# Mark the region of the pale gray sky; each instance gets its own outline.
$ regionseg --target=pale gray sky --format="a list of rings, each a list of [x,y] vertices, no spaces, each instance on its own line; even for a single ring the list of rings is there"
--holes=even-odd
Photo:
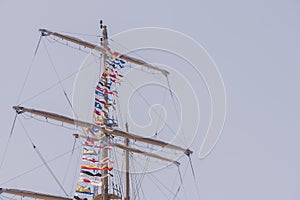
[[[1,37],[0,36],[2,102],[1,107],[2,132],[0,136],[0,155],[2,159],[14,115],[11,106],[17,102],[39,36],[38,29],[43,27],[58,31],[98,34],[98,21],[102,18],[109,27],[110,35],[133,28],[152,26],[168,28],[182,32],[193,38],[205,47],[218,66],[225,85],[227,96],[227,117],[222,136],[213,152],[205,160],[198,160],[197,156],[203,135],[201,131],[205,126],[200,128],[199,135],[192,147],[197,152],[194,156],[193,163],[197,175],[201,199],[206,200],[232,199],[236,200],[269,199],[300,199],[299,187],[300,183],[299,137],[300,89],[299,79],[300,25],[300,2],[296,0],[280,1],[263,0],[197,1],[184,2],[180,1],[71,1],[13,1],[1,0],[0,5]],[[8,151],[22,151],[22,155],[15,153],[9,154],[0,170],[0,183],[37,165],[40,161],[30,146],[22,128],[19,124],[10,143]],[[39,56],[32,71],[30,82],[26,86],[20,102],[50,84],[46,78],[50,77],[57,78],[51,68],[43,68],[42,63],[47,57]],[[50,158],[72,148],[73,138],[67,134],[59,134],[49,131],[65,147],[57,148],[53,141],[50,146],[55,148],[49,154],[49,143],[46,145],[50,136],[45,136],[40,127],[34,128],[35,123],[31,121],[31,130],[38,132],[34,139],[45,156]],[[42,179],[34,179],[29,175],[17,181],[0,186],[19,187],[47,192],[60,192],[51,177],[43,175],[48,171],[39,169],[34,175]],[[77,69],[84,57],[68,55],[68,70],[60,69],[60,76],[64,77]],[[70,114],[70,110],[62,105],[46,105],[50,103],[34,101],[29,105],[37,107],[46,106],[52,110],[59,110],[63,113]],[[184,185],[195,194],[192,176],[188,174]],[[65,102],[63,96],[54,91],[48,97],[51,102],[60,98]],[[63,87],[72,88],[72,82],[67,81]],[[25,154],[30,157],[30,164],[25,163]],[[151,194],[151,188],[145,188],[146,192]],[[63,177],[64,172],[58,172],[58,176]],[[75,67],[70,70],[70,63]],[[33,182],[28,186],[27,181]],[[61,49],[62,53],[68,52]],[[30,84],[35,87],[30,89]],[[59,167],[53,166],[58,171]],[[41,85],[35,85],[39,81]],[[70,94],[72,90],[67,89]]]

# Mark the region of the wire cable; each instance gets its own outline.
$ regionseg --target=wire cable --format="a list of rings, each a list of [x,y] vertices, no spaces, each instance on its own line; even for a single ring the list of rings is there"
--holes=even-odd
[[[8,140],[6,143],[6,144],[3,156],[1,161],[0,168],[1,169],[3,165],[4,161],[5,160],[8,148],[13,132],[15,125],[16,119],[18,114],[16,112],[11,129]]]
[[[199,189],[198,185],[195,173],[192,163],[191,157],[189,154],[188,158],[189,156],[189,162],[191,167],[192,173],[194,180],[196,188],[198,199],[200,200],[200,195],[199,191],[198,187]]]
[[[19,96],[17,100],[17,105],[19,105],[19,102],[23,93],[26,83],[29,77],[29,75],[31,71],[35,58],[39,48],[42,37],[42,35],[41,35],[38,41],[33,57],[27,71],[27,74],[26,74],[24,82],[23,82]]]
[[[23,128],[25,133],[26,133],[26,135],[30,141],[34,149],[43,163],[46,167],[52,176],[55,180],[56,182],[65,194],[67,196],[68,196],[67,192],[65,190],[53,172],[45,159],[42,155],[38,148],[37,147],[33,142],[33,141],[30,136],[26,129],[25,128],[22,122],[21,121],[20,119],[19,121],[20,123]]]

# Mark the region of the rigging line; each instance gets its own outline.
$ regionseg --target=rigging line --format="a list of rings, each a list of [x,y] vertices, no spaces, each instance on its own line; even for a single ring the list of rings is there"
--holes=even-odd
[[[160,105],[164,106],[165,104],[165,102],[167,90],[165,88],[165,91],[163,97],[162,104]],[[157,121],[156,131],[155,136],[157,136],[158,135],[159,121]],[[160,111],[159,116],[160,119],[163,117],[161,116],[163,111],[161,109]]]
[[[134,180],[134,182],[132,181],[131,183],[132,193],[133,195],[131,196],[135,198],[133,200],[137,199],[141,199],[139,197],[139,192],[141,188],[142,190],[142,182],[145,176],[145,173],[144,172],[140,173],[143,175],[137,175],[131,174],[131,176],[130,176],[132,180]],[[133,164],[131,164],[133,169],[133,171],[137,171],[136,166],[135,167],[134,162],[130,162]],[[130,160],[134,160],[132,156],[132,154]],[[140,180],[139,178],[140,176]]]
[[[200,196],[199,189],[196,177],[194,169],[192,163],[191,157],[189,154],[188,158],[189,156],[189,161],[191,169],[192,169],[192,173],[194,180],[196,188],[198,199],[200,200]]]
[[[8,148],[13,132],[14,129],[17,116],[18,115],[16,111],[12,126],[10,132],[8,140],[6,143],[6,144],[3,156],[1,161],[0,168],[1,169],[3,165],[4,161],[5,160]]]
[[[182,189],[184,197],[186,200],[187,198],[187,197],[185,189],[183,184],[182,183],[182,187],[183,191]],[[186,175],[188,168],[188,164],[190,163],[186,163],[185,171],[184,172],[183,177]],[[182,178],[182,179],[183,179],[184,178]]]
[[[174,195],[175,193],[169,188],[164,184],[156,177],[151,173],[147,173],[151,176],[148,177],[152,177],[154,178],[152,179],[150,178],[153,183],[154,183],[153,179],[155,180],[162,186],[167,190],[168,190],[169,193]],[[157,186],[161,192],[165,195],[167,195],[160,189],[161,188]],[[141,166],[137,160],[136,163],[140,165]],[[135,160],[137,159],[131,158]]]
[[[176,198],[180,190],[182,185],[183,185],[183,181],[179,166],[178,167],[178,172],[180,179],[180,184],[178,188],[174,197],[172,198],[175,199]]]
[[[45,165],[50,173],[57,183],[62,190],[65,194],[67,197],[68,195],[68,194],[63,187],[57,178],[54,173],[51,169],[49,165],[48,165],[46,160],[45,159],[42,155],[38,148],[33,144],[32,143],[33,147],[42,161]]]
[[[62,127],[69,130],[76,131],[77,129],[65,126],[64,124],[58,124],[48,121],[47,117],[46,119],[45,116],[43,119],[45,118],[45,120],[43,120],[38,118],[32,115],[28,117],[26,117],[26,113],[25,115],[23,112],[22,117],[27,120],[29,119],[33,119],[38,121],[41,122],[56,126],[61,127]]]
[[[151,71],[150,69],[146,70],[145,68],[137,67],[133,67],[130,65],[129,67],[136,70],[146,73],[155,75],[156,74],[161,74],[161,72],[159,72]],[[125,49],[129,52],[134,54],[141,59],[147,62],[148,63],[151,63],[146,61],[146,59],[145,59],[134,51],[130,51],[128,48],[123,45],[122,45],[111,39],[108,39],[115,43],[121,47]],[[111,45],[111,42],[109,46],[113,47],[116,45]],[[128,53],[124,53],[124,55],[128,55]]]
[[[1,196],[5,198],[6,199],[12,200],[16,200],[15,197],[17,195],[13,195],[13,197],[9,197],[2,194]],[[2,200],[3,198],[0,197]]]
[[[151,106],[149,102],[147,100],[142,94],[139,90],[136,90],[137,93],[148,106],[150,108]],[[176,133],[175,132],[167,122],[163,119],[160,120],[163,120],[166,125],[169,129],[175,136]],[[125,77],[123,78],[127,80],[125,81],[128,82],[132,88],[135,88],[133,84],[132,84],[130,80]],[[159,114],[154,110],[154,112],[157,116]]]
[[[168,86],[171,96],[174,107],[177,115],[176,115],[178,119],[177,119],[179,124],[180,123],[181,123],[180,117],[179,116],[179,112],[176,106],[175,98],[173,93],[171,87],[170,83],[169,78],[170,77],[166,76]],[[183,140],[185,141],[183,141],[187,147],[188,145],[186,143],[186,138],[181,126],[180,125],[180,130],[183,136]]]
[[[146,173],[145,173],[147,168],[148,168],[150,161],[149,163],[149,158],[148,156],[146,160],[145,163],[146,161],[144,168],[143,166],[143,170],[142,174],[143,174],[140,179],[140,180],[137,181],[138,185],[137,183],[136,191],[138,192],[140,189],[142,185],[142,180],[143,182]],[[134,160],[133,157],[133,155],[131,159]]]
[[[59,85],[60,85],[63,92],[66,98],[68,103],[72,110],[74,112],[72,104],[62,84],[62,81],[58,73],[58,71],[57,71],[52,58],[51,57],[47,47],[45,44],[44,40],[43,43],[43,44],[46,50],[46,52],[48,56],[48,58],[55,73],[57,77]]]
[[[119,99],[118,98],[116,102],[117,102],[118,111],[120,112],[118,112],[120,120],[119,126],[121,123],[121,128],[125,128],[123,126],[124,123],[121,110]]]
[[[76,178],[77,177],[74,173],[72,184],[70,195],[72,194],[72,188],[74,188],[75,190]],[[77,159],[76,170],[74,171],[78,172],[79,170],[79,168],[81,160],[80,158],[82,157],[78,156]],[[75,141],[76,142],[77,142],[76,138]]]
[[[128,53],[131,53],[136,55],[138,57],[146,62],[150,63],[146,60],[146,59],[137,53],[136,54],[136,50],[129,49],[129,48],[122,44],[118,42],[117,42],[111,38],[109,38],[109,40],[117,45],[122,48],[126,50],[127,52],[127,53],[123,53],[121,54],[128,55]],[[110,45],[111,46],[114,46],[112,45],[111,44],[110,42]]]
[[[18,175],[5,181],[5,182],[0,183],[0,185],[3,185],[12,181],[33,171],[45,165],[43,164],[39,164],[41,165],[38,165],[35,167],[29,170],[25,171],[25,172]],[[46,162],[50,163],[70,153],[72,151],[68,151],[64,153],[57,156],[52,159],[51,159]],[[78,148],[77,146],[76,150]]]
[[[55,73],[57,77],[58,81],[59,84],[70,107],[76,119],[78,119],[78,116],[75,111],[69,97],[68,96],[66,92],[66,91],[63,86],[62,81],[58,73],[58,71],[57,71],[52,58],[51,57],[47,47],[44,41],[43,40],[43,44],[46,50],[46,52],[48,56],[48,58]],[[84,129],[82,128],[81,128],[82,130]],[[84,130],[83,132],[85,133]]]
[[[69,158],[68,165],[64,174],[65,174],[63,179],[62,184],[63,186],[65,183],[65,179],[66,181],[67,174],[69,171],[71,164],[71,162],[73,155],[76,143],[76,138],[74,138],[74,142],[72,148],[71,154]]]
[[[29,77],[29,75],[31,71],[35,58],[39,48],[42,37],[42,35],[40,35],[35,51],[32,59],[27,71],[27,73],[25,77],[25,79],[22,85],[20,93],[17,100],[17,105],[19,105],[19,102],[23,93],[25,86]]]
[[[58,40],[53,36],[54,37],[49,36],[47,37],[46,37],[48,42],[52,44],[54,43],[58,43],[58,44],[66,46],[72,49],[73,49],[86,53],[90,53],[95,56],[97,56],[96,53],[95,53],[91,50],[84,50],[79,47],[81,47],[80,45],[75,47],[70,45],[67,43],[62,42]],[[54,41],[50,41],[50,39],[52,40]]]
[[[151,105],[150,104],[144,96],[139,90],[135,90],[137,93],[149,107],[150,109]],[[160,120],[164,121],[164,123],[173,134],[173,136],[177,134],[176,133],[167,122],[166,120],[162,119]],[[135,88],[131,81],[125,76],[124,79],[126,79],[126,82],[128,82],[130,86],[134,89]],[[184,146],[185,144],[185,142],[181,140],[183,139],[179,138],[178,138],[183,144]],[[154,110],[154,112],[157,116],[159,114]]]
[[[174,176],[174,180],[172,185],[171,188],[172,190],[174,186],[175,187],[177,180],[177,176]],[[179,191],[179,189],[177,189],[175,195],[174,194],[173,199],[175,199],[176,198]],[[171,195],[168,200],[170,200],[172,197],[172,195]],[[179,169],[179,166],[177,166],[177,169]],[[181,186],[181,183],[178,185]],[[179,171],[175,172],[178,173],[178,172]]]
[[[121,167],[122,168],[120,168],[116,153],[116,149],[114,148],[113,147],[112,156],[114,156],[114,158],[117,168],[120,169],[122,169],[123,165],[123,161]],[[123,185],[122,182],[121,175],[121,170],[119,171],[118,169],[117,171],[118,176],[117,174],[117,176],[119,180],[118,180],[121,185]],[[120,190],[121,188],[121,194],[123,194],[123,189],[121,186]]]
[[[45,89],[33,96],[24,100],[24,101],[19,104],[19,105],[22,104],[23,104],[31,100],[44,93],[53,88],[59,84],[59,82],[57,82],[47,88]],[[86,69],[92,65],[94,63],[92,62],[90,63],[85,67],[79,70],[77,70],[73,72],[69,75],[62,79],[61,81],[64,81],[71,78],[71,77],[75,75],[81,71]]]
[[[40,158],[43,163],[46,167],[52,176],[55,180],[56,182],[65,194],[67,197],[68,195],[63,187],[53,172],[45,159],[42,155],[38,148],[37,147],[33,142],[33,141],[30,136],[26,129],[25,128],[25,127],[21,121],[20,119],[19,121],[24,130],[34,149]]]
[[[141,188],[141,192],[143,196],[143,200],[147,200],[146,196],[144,192],[144,190],[145,189]]]

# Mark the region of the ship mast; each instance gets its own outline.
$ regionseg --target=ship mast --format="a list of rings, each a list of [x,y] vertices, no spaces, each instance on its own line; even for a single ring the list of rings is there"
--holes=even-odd
[[[172,163],[178,166],[181,164],[175,160],[170,159],[150,152],[145,152],[138,149],[133,148],[129,146],[130,139],[159,147],[170,149],[183,152],[188,156],[193,153],[189,148],[185,148],[162,141],[151,138],[141,136],[128,132],[128,123],[125,124],[126,131],[122,131],[118,129],[107,129],[97,125],[88,122],[82,121],[57,114],[39,110],[33,109],[17,106],[12,106],[17,112],[19,114],[26,112],[33,114],[60,121],[64,123],[72,124],[76,126],[87,127],[93,127],[99,129],[106,136],[102,139],[109,144],[112,141],[109,141],[108,136],[118,136],[124,138],[124,145],[116,143],[111,143],[114,146],[125,151],[125,196],[124,200],[130,200],[130,179],[129,152],[140,154],[158,159]],[[101,61],[104,68],[106,64],[106,57],[119,58],[132,63],[160,72],[166,76],[170,73],[166,70],[159,68],[144,61],[127,55],[116,52],[111,51],[108,46],[108,40],[107,27],[106,25],[102,25],[102,21],[100,21],[100,27],[102,30],[102,35],[101,42],[100,46],[81,40],[77,38],[62,34],[54,32],[49,31],[45,29],[39,29],[43,36],[48,36],[57,37],[64,40],[86,47],[99,52],[103,55]],[[121,199],[121,197],[109,193],[109,182],[108,171],[107,169],[102,172],[104,177],[102,181],[101,194],[97,195],[95,192],[94,200],[100,200]],[[102,159],[108,157],[108,150],[104,148],[101,153]],[[78,134],[74,134],[75,137],[85,137]]]
[[[104,170],[103,174],[105,178],[103,179],[102,190],[102,194],[103,200],[109,200],[109,195],[108,193],[109,189],[108,176],[106,176],[108,173],[108,169]],[[102,28],[102,40],[101,44],[105,50],[108,46],[108,40],[107,27],[106,25],[102,25],[102,21],[100,21],[100,28]],[[108,157],[108,150],[104,148],[102,151],[102,159]],[[106,56],[107,55],[103,54],[102,59],[103,63],[102,64],[103,67],[105,67],[106,60]],[[106,142],[108,142],[108,139],[106,135],[103,139]]]
[[[125,175],[126,185],[125,191],[126,193],[125,200],[130,200],[130,183],[129,166],[129,152],[127,149],[125,152],[125,166],[126,170],[125,168],[126,177]],[[125,138],[125,146],[128,147],[129,145],[129,139],[127,138]],[[130,131],[128,129],[128,123],[127,121],[125,125],[126,131],[126,132]]]

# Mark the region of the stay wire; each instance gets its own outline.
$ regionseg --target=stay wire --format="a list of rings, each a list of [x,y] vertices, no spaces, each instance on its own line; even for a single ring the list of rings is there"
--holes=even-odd
[[[43,44],[46,50],[46,52],[47,54],[52,67],[57,77],[58,81],[59,84],[66,98],[68,103],[73,111],[74,112],[72,104],[62,84],[62,81],[57,71],[52,58],[51,57],[47,47],[45,44],[44,40],[43,43]]]
[[[68,195],[68,194],[63,187],[57,178],[54,173],[51,169],[47,162],[42,155],[38,148],[33,144],[33,147],[42,161],[44,163],[48,170],[51,174],[52,176],[55,180],[59,186],[65,194],[67,197]]]
[[[155,184],[154,180],[158,182],[156,183],[158,183],[169,192],[169,194],[175,195],[175,193],[167,186],[159,180],[156,176],[151,173],[147,173],[150,175],[148,176],[150,179],[154,184],[160,191],[163,195],[167,197],[168,196],[163,190],[162,192],[162,188],[161,188],[156,184]],[[143,167],[137,160],[133,158],[136,162],[134,163],[138,163],[136,164]],[[145,172],[144,175],[145,177]]]
[[[198,199],[200,200],[200,196],[199,189],[196,177],[194,169],[191,158],[190,154],[188,157],[189,157],[189,162],[191,167],[192,173],[196,188]]]
[[[23,82],[20,93],[17,100],[17,105],[19,105],[19,102],[23,93],[25,86],[29,77],[29,75],[31,71],[35,58],[39,48],[42,37],[42,35],[40,35],[35,51],[32,59],[27,71],[24,82]]]
[[[143,165],[143,170],[142,175],[138,181],[137,179],[136,193],[138,194],[139,191],[142,190],[142,183],[145,177],[147,168],[148,168],[149,164],[149,159],[148,157],[144,166]],[[132,156],[132,160],[134,160],[133,158]]]
[[[15,196],[17,195],[13,195],[13,197],[9,197],[2,194],[1,194],[2,197],[1,197],[0,198],[3,199],[6,198],[4,199],[15,200],[16,200]],[[2,198],[3,196],[4,198],[3,198]]]
[[[1,161],[0,168],[1,169],[3,165],[4,161],[5,160],[8,148],[13,132],[14,129],[17,116],[18,115],[17,112],[16,112],[13,122],[10,132],[8,140],[6,143],[6,144],[3,156]]]
[[[51,89],[57,86],[58,84],[59,86],[59,82],[55,82],[55,83],[48,87],[43,90],[35,95],[31,97],[26,99],[19,104],[22,104],[27,103],[29,101],[37,97]],[[61,81],[65,81],[71,78],[75,75],[81,71],[86,69],[92,65],[90,64],[94,63],[92,62],[88,64],[87,67],[82,68],[81,70],[77,70],[73,72],[61,80]]]
[[[79,170],[81,159],[80,158],[82,157],[78,156],[77,158],[76,171],[77,173]],[[75,188],[76,181],[76,177],[77,177],[74,173],[72,184],[72,188]],[[77,142],[76,138],[75,141],[76,142]]]
[[[166,76],[167,83],[168,85],[172,100],[174,107],[175,110],[177,115],[175,116],[179,119],[177,119],[179,124],[180,123],[181,123],[179,112],[176,106],[175,98],[173,93],[171,87],[170,83],[169,78],[170,77]],[[186,145],[184,146],[189,146],[186,143],[186,138],[181,126],[180,125],[180,130],[183,136],[183,141],[181,138],[181,141]]]
[[[69,171],[71,164],[72,158],[74,153],[76,142],[76,138],[74,138],[74,142],[72,148],[71,154],[69,158],[68,165],[64,174],[65,174],[64,178],[63,179],[62,184],[63,186],[66,180],[67,176],[67,175]]]
[[[134,91],[137,93],[148,106],[150,109],[151,105],[144,95],[138,90]],[[160,119],[164,121],[164,123],[169,130],[175,135],[176,135],[176,133],[174,129],[168,124],[166,120],[162,119]],[[128,78],[124,77],[125,80],[126,78],[126,82],[128,82],[131,87],[134,88],[135,88],[133,84]],[[154,110],[154,113],[158,116],[159,116],[159,112],[158,114],[157,111]],[[182,141],[180,138],[181,142],[183,142],[185,145],[185,141]]]
[[[121,167],[118,161],[116,153],[117,154],[115,147],[114,149],[113,147],[113,151],[112,156],[114,156],[116,165],[118,169],[121,169],[122,169],[123,165],[123,161]],[[117,176],[117,178],[119,182],[119,184],[123,185],[121,184],[123,184],[121,176],[122,176],[121,172],[118,170],[116,171],[119,172]],[[124,194],[123,189],[121,186],[121,192],[122,196]]]
[[[68,196],[67,192],[65,190],[53,172],[45,159],[42,155],[38,148],[37,147],[33,142],[33,141],[30,136],[26,129],[21,120],[19,120],[20,123],[23,128],[25,133],[26,133],[26,135],[30,141],[34,149],[43,163],[46,167],[52,176],[55,180],[56,182],[65,194],[67,196]]]
[[[35,167],[22,173],[11,178],[5,181],[0,183],[0,185],[3,185],[12,181],[31,172],[45,165],[43,164],[39,164],[41,165],[38,165]],[[55,157],[54,158],[47,161],[49,163],[54,161],[70,153],[70,151],[66,151],[68,152],[65,152]],[[78,147],[77,145],[76,150]]]
[[[47,46],[43,40],[43,44],[46,50],[46,52],[48,56],[48,58],[55,73],[57,77],[58,81],[59,84],[70,107],[76,119],[78,119],[78,116],[74,109],[69,97],[66,92],[62,83],[62,79],[60,77],[58,73],[58,71],[57,71],[52,58],[51,57],[49,52]],[[86,134],[84,130],[82,129],[84,128],[81,128],[84,134]]]
[[[173,198],[174,199],[176,199],[178,194],[180,191],[182,184],[183,186],[183,181],[179,166],[178,167],[178,172],[180,179],[180,184]]]
[[[164,93],[161,105],[164,106],[165,104],[165,102],[167,90],[165,90]],[[155,136],[159,135],[158,134],[159,128],[159,121],[158,119],[156,127],[156,131]],[[159,117],[157,118],[161,119],[163,117],[161,116],[163,111],[161,110],[160,109]]]

